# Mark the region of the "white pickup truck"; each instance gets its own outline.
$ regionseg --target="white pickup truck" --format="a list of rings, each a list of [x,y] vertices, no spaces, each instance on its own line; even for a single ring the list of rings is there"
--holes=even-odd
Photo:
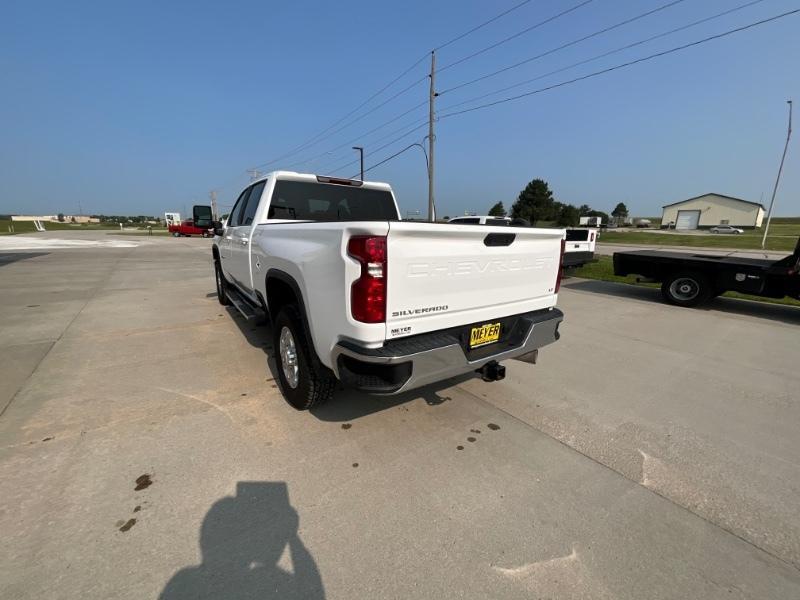
[[[218,299],[223,305],[232,304],[247,318],[256,318],[263,312],[270,316],[279,385],[287,401],[297,409],[308,409],[330,398],[337,381],[370,393],[393,394],[477,370],[485,380],[501,379],[506,371],[499,360],[519,357],[532,363],[538,349],[557,340],[563,313],[555,308],[560,283],[564,230],[457,225],[402,221],[390,185],[278,171],[250,184],[238,198],[224,228],[216,222],[213,255]]]
[[[580,228],[566,229],[565,248],[565,253],[562,262],[563,267],[568,268],[579,267],[590,262],[595,262],[594,256],[596,248],[597,237],[598,233],[596,229]]]

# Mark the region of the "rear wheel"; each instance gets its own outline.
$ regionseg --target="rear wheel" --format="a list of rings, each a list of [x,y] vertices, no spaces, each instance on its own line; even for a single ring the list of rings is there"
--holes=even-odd
[[[230,301],[227,296],[227,283],[222,272],[219,260],[214,261],[215,278],[217,297],[220,304],[224,306],[229,305]]]
[[[689,307],[696,306],[710,299],[713,295],[713,290],[707,277],[701,273],[691,272],[684,272],[671,275],[662,283],[661,291],[663,296],[667,302],[675,305]]]
[[[335,387],[336,380],[332,372],[319,362],[307,340],[299,312],[294,305],[287,305],[280,310],[273,324],[273,343],[280,387],[284,397],[291,406],[299,410],[306,410],[324,403],[332,397]]]

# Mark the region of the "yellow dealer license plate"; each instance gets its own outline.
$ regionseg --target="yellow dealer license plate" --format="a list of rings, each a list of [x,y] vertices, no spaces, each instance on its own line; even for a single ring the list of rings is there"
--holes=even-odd
[[[501,327],[501,323],[493,323],[491,324],[485,324],[471,329],[470,340],[470,348],[473,348],[493,343],[498,341],[500,337]]]

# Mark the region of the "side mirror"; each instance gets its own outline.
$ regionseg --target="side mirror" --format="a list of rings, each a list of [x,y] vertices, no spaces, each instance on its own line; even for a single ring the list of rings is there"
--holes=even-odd
[[[224,234],[225,229],[223,225],[220,221],[212,221],[211,224],[215,236],[223,236]]]

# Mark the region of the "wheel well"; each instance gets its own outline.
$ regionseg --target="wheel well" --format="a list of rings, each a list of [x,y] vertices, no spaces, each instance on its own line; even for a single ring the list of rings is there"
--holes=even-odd
[[[276,277],[268,277],[266,282],[267,306],[269,312],[272,318],[276,316],[282,307],[288,304],[296,304],[302,309],[300,300],[290,284]]]

